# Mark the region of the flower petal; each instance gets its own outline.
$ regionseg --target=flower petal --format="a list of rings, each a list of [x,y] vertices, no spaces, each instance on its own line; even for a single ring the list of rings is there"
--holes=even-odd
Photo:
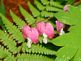
[[[45,32],[48,36],[49,39],[50,37],[50,39],[54,37],[54,29],[51,23],[46,23],[46,28]]]

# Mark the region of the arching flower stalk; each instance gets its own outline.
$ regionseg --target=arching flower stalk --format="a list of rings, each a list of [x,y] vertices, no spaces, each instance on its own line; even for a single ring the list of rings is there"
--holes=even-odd
[[[48,38],[51,39],[54,37],[54,29],[52,25],[51,24],[51,23],[50,23],[41,22],[37,23],[37,28],[39,32],[40,35],[43,35],[44,39],[43,37],[43,41],[46,45],[48,41],[47,40]]]
[[[28,40],[27,44],[28,48],[30,48],[32,43],[37,44],[38,43],[38,39],[39,35],[38,30],[35,28],[31,28],[27,25],[25,25],[22,29],[22,33],[24,38]]]

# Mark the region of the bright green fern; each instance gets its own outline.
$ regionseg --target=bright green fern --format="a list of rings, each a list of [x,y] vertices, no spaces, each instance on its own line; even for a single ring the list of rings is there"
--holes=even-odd
[[[59,3],[58,1],[53,1],[53,0],[51,0],[49,1],[49,0],[36,0],[34,1],[34,4],[32,4],[28,1],[27,5],[28,4],[28,7],[29,7],[30,11],[32,12],[30,13],[26,11],[21,5],[19,5],[19,9],[21,14],[23,15],[24,19],[22,19],[16,15],[13,11],[10,10],[10,14],[13,20],[13,23],[11,22],[6,17],[0,13],[0,17],[2,19],[2,21],[7,30],[6,31],[2,30],[2,29],[0,30],[0,59],[4,61],[54,61],[55,59],[56,58],[56,60],[60,61],[58,60],[59,57],[61,59],[61,57],[64,59],[69,55],[66,52],[63,51],[66,51],[67,50],[68,53],[70,51],[72,50],[72,52],[71,55],[68,57],[68,60],[72,59],[75,60],[78,56],[79,55],[79,52],[76,55],[74,59],[73,58],[75,54],[77,51],[80,51],[79,49],[77,49],[77,47],[75,46],[72,48],[72,47],[69,47],[70,42],[72,43],[73,41],[72,42],[70,41],[70,42],[67,42],[67,44],[65,44],[67,40],[65,39],[66,41],[64,41],[64,38],[66,38],[66,37],[69,38],[68,35],[73,35],[73,37],[70,37],[70,38],[76,37],[76,35],[78,36],[79,34],[74,35],[73,32],[75,32],[75,31],[73,31],[74,29],[77,30],[77,29],[75,29],[75,27],[74,26],[69,29],[70,33],[65,34],[59,37],[55,38],[52,40],[49,41],[48,44],[45,45],[45,44],[42,43],[42,38],[39,38],[39,43],[38,44],[32,44],[32,47],[30,48],[28,48],[26,43],[27,43],[27,40],[24,39],[24,38],[21,31],[23,27],[23,26],[28,25],[32,27],[32,25],[35,25],[37,22],[39,22],[39,21],[48,21],[48,22],[52,22],[53,25],[55,26],[55,23],[52,22],[52,21],[55,21],[55,19],[51,19],[54,18],[56,16],[56,18],[58,18],[61,22],[65,23],[65,24],[69,24],[70,25],[71,24],[71,25],[76,25],[76,23],[78,23],[78,21],[75,22],[75,23],[72,22],[71,23],[69,21],[64,22],[64,20],[63,21],[61,21],[61,17],[60,16],[61,14],[58,14],[62,12],[62,14],[65,14],[66,17],[66,13],[63,12],[62,11],[63,10],[63,5],[61,5],[61,3]],[[66,56],[63,57],[61,56],[64,52]],[[61,38],[63,38],[63,40],[64,42],[59,41],[59,39],[62,40]],[[59,49],[59,47],[57,47],[57,46],[62,46],[63,48]],[[75,8],[73,8],[73,9],[71,8],[72,10],[75,10]],[[73,43],[74,46],[76,42]],[[78,45],[77,46],[81,46],[77,43]],[[68,52],[68,48],[70,48]],[[71,17],[74,18],[75,16]],[[60,53],[60,52],[63,52],[63,53]],[[80,17],[78,17],[80,19]],[[80,29],[77,27],[78,29]],[[69,41],[70,39],[68,39]],[[55,45],[57,45],[56,47]],[[56,58],[56,56],[58,57]],[[79,10],[80,13],[80,10]],[[61,11],[61,12],[58,11]],[[77,31],[80,32],[80,31]],[[76,38],[75,38],[76,41]],[[57,43],[60,42],[60,43]],[[64,36],[62,37],[62,36]],[[78,39],[80,39],[78,38]],[[73,50],[75,50],[73,51]],[[58,13],[57,13],[58,12]],[[76,13],[77,13],[77,12]],[[68,16],[69,16],[69,15]],[[78,16],[78,15],[77,15]],[[76,19],[76,18],[75,18]],[[73,21],[73,20],[72,20]],[[78,25],[79,26],[79,25]],[[71,32],[72,32],[72,33]],[[58,40],[58,41],[57,41]],[[52,45],[52,46],[51,46]],[[56,49],[57,48],[57,49]],[[59,50],[58,50],[59,49]],[[66,49],[66,50],[65,50]],[[65,57],[65,58],[64,57]],[[66,60],[67,60],[67,59]]]

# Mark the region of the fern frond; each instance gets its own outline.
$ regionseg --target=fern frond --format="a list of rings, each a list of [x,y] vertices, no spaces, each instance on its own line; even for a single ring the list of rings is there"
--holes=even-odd
[[[33,16],[36,17],[40,16],[40,12],[29,2],[28,1],[28,5],[30,9],[30,11],[31,11]]]
[[[24,17],[27,23],[30,25],[34,24],[36,20],[33,18],[34,17],[30,15],[23,7],[19,6],[20,11],[21,13]]]
[[[47,48],[43,46],[38,44],[37,45],[33,45],[32,43],[32,47],[29,49],[26,44],[27,43],[23,43],[22,47],[22,51],[25,52],[32,53],[36,53],[48,55],[55,55],[56,53],[56,51],[48,49]]]
[[[44,7],[38,0],[35,0],[34,3],[39,10],[42,11],[45,9],[45,5]]]
[[[61,11],[63,10],[55,7],[53,7],[48,5],[47,7],[46,5],[46,11]]]
[[[54,13],[53,12],[43,11],[41,13],[42,18],[43,17],[53,17],[54,15]]]
[[[13,56],[9,56],[4,59],[4,61],[16,61],[16,58],[12,55]]]
[[[33,54],[21,54],[20,56],[20,53],[17,57],[17,61],[54,61],[54,59],[49,58],[45,56]]]
[[[0,13],[0,17],[1,17],[4,24],[8,30],[9,33],[12,34],[13,38],[17,40],[19,43],[24,41],[24,39],[22,35],[22,34],[18,28],[9,21],[6,17],[1,14]]]
[[[4,33],[1,29],[0,32],[0,38],[3,44],[8,47],[11,52],[15,53],[17,49],[15,41],[13,41],[10,37],[9,39],[9,35],[6,33]]]
[[[49,5],[49,1],[47,0],[41,0],[42,4],[45,5]]]
[[[23,22],[25,21],[20,18],[14,13],[10,10],[10,14],[14,22],[15,22],[19,29],[20,29],[27,23]]]
[[[5,48],[0,45],[0,59],[6,58],[8,56],[12,54],[7,51],[9,50],[3,49]]]
[[[63,6],[58,2],[53,1],[51,0],[50,2],[50,6],[58,7],[59,8],[63,8]]]

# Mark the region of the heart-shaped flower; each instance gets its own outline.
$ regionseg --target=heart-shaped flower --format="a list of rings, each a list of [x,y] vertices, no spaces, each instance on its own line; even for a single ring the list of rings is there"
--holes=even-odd
[[[24,38],[28,40],[27,46],[30,48],[32,43],[37,44],[38,43],[38,39],[39,35],[38,30],[35,28],[30,28],[30,26],[26,25],[22,28],[22,33]]]
[[[64,33],[63,29],[65,25],[57,20],[56,21],[56,27],[57,31],[59,34],[60,35],[64,34]]]
[[[63,9],[64,9],[65,13],[66,12],[69,10],[69,6],[71,5],[65,5]]]
[[[47,44],[47,38],[52,39],[54,36],[54,29],[52,25],[51,24],[51,23],[50,23],[41,22],[37,23],[37,28],[39,32],[39,34],[44,36],[43,42],[46,44]]]

